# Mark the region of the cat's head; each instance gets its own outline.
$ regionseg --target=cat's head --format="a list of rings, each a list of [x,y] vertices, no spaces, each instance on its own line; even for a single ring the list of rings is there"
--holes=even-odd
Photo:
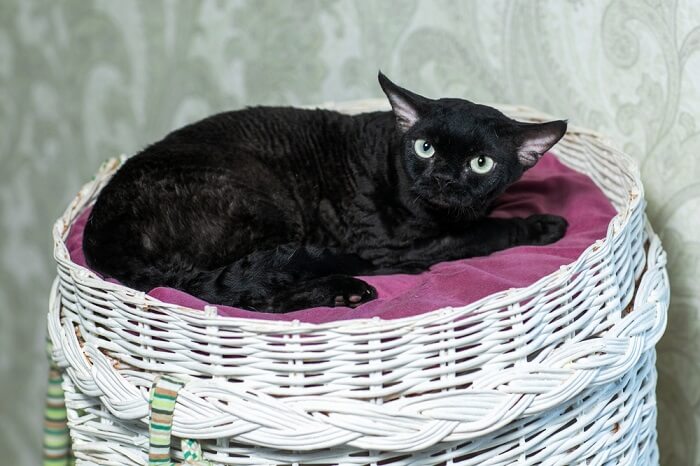
[[[495,198],[522,175],[524,171],[536,164],[540,157],[564,136],[568,122],[561,120],[542,123],[523,123],[509,118],[494,108],[455,98],[429,99],[397,86],[380,72],[379,83],[390,101],[403,142],[403,163],[414,197],[431,209],[457,212],[469,217],[476,217],[483,214]]]

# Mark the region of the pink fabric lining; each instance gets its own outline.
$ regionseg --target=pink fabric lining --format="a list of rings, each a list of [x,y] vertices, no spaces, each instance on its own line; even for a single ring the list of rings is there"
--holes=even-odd
[[[428,271],[417,275],[395,275],[362,277],[377,288],[379,298],[355,309],[321,307],[280,314],[267,314],[226,306],[218,306],[219,315],[225,316],[288,321],[297,319],[303,322],[319,323],[377,316],[386,320],[411,316],[449,306],[464,306],[488,295],[511,288],[524,287],[576,260],[585,249],[597,240],[605,237],[608,225],[616,212],[606,197],[588,177],[564,166],[552,154],[547,154],[500,198],[492,215],[500,217],[526,216],[537,213],[548,213],[561,215],[569,221],[569,228],[564,238],[552,245],[516,247],[484,257],[479,257],[437,264]],[[72,261],[86,268],[82,245],[83,231],[90,209],[86,209],[74,222],[66,242]],[[162,301],[201,310],[207,303],[184,292],[170,288],[160,287],[149,291],[149,295]]]

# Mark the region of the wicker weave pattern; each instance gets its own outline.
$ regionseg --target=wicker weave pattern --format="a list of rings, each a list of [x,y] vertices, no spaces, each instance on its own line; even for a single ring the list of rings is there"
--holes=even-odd
[[[573,127],[555,150],[565,164],[588,174],[604,191],[620,213],[611,223],[606,238],[589,247],[576,262],[526,288],[495,294],[462,308],[448,308],[413,317],[388,321],[373,319],[317,324],[263,321],[217,317],[215,307],[205,313],[179,308],[103,280],[70,262],[63,240],[71,220],[90,202],[118,166],[117,160],[106,164],[93,182],[87,184],[53,229],[59,276],[53,290],[48,330],[54,346],[53,358],[66,372],[67,410],[77,459],[118,464],[145,464],[147,447],[148,392],[157,374],[174,374],[188,381],[178,397],[173,426],[174,437],[201,439],[207,460],[224,464],[474,464],[618,464],[656,464],[654,345],[664,330],[669,297],[664,253],[657,238],[645,224],[643,193],[635,164],[593,132]],[[527,109],[504,107],[504,111],[519,119],[535,121],[549,118]],[[361,102],[339,108],[351,112],[377,108],[377,102]]]

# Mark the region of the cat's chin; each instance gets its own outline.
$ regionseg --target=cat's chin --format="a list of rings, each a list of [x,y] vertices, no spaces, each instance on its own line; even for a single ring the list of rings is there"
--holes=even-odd
[[[481,206],[474,206],[464,202],[460,202],[453,199],[435,197],[428,199],[422,199],[424,204],[428,210],[445,216],[451,218],[462,220],[473,220],[484,216],[487,210]]]

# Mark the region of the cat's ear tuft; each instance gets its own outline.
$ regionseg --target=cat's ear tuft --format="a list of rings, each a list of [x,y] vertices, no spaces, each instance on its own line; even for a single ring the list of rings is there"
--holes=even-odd
[[[421,117],[421,112],[425,107],[429,99],[402,88],[391,81],[379,70],[378,77],[379,84],[386,95],[392,107],[393,112],[396,118],[398,128],[401,132],[405,132],[419,121]]]
[[[567,129],[567,121],[563,120],[557,120],[544,123],[519,123],[518,140],[519,140],[518,151],[518,158],[521,164],[527,168],[534,166],[541,156],[557,143],[564,135]]]

